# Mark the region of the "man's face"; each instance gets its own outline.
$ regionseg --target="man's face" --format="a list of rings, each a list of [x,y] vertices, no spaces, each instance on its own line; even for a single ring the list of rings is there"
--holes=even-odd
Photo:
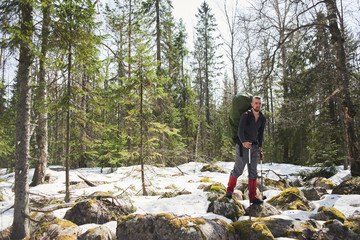
[[[258,99],[254,98],[251,104],[252,107],[255,112],[259,112],[261,108],[262,104],[260,99]]]

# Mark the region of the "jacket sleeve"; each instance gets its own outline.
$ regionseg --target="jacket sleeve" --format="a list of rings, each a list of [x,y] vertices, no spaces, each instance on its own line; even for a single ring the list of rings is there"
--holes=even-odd
[[[241,117],[240,120],[238,130],[238,136],[240,140],[242,143],[247,142],[249,141],[245,138],[245,129],[246,125],[247,117],[249,113],[248,112],[244,112]]]
[[[259,127],[258,136],[258,141],[259,147],[262,147],[264,132],[266,121],[266,119],[264,115],[262,118],[262,123],[260,129]]]

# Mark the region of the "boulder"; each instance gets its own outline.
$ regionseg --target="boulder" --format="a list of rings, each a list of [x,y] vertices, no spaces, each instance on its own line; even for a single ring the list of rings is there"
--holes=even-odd
[[[208,192],[213,193],[218,195],[222,195],[226,193],[226,189],[222,183],[216,182],[218,183],[214,183],[207,186],[203,189],[204,192]]]
[[[221,169],[218,165],[212,164],[206,164],[208,165],[204,165],[200,171],[203,172],[207,171],[212,172],[227,173],[225,170]]]
[[[321,206],[320,208],[319,206],[318,212],[314,215],[311,217],[317,220],[327,221],[332,219],[336,219],[343,223],[346,221],[346,218],[344,214],[335,208],[333,207],[328,208],[323,206]]]
[[[49,239],[63,239],[76,240],[79,235],[80,235],[81,231],[80,227],[77,226],[77,225],[70,221],[56,218],[50,221],[46,221],[46,217],[44,215],[44,219],[40,218],[40,219],[44,220],[40,222],[36,225],[36,228],[33,228],[31,234],[30,239],[36,240]]]
[[[88,230],[84,233],[78,237],[78,240],[112,240],[112,236],[111,232],[109,228],[105,226],[100,226]]]
[[[90,223],[102,224],[108,222],[112,220],[116,220],[116,218],[120,216],[129,214],[129,211],[126,209],[113,203],[106,199],[102,200],[92,199],[87,199],[77,203],[74,207],[73,207],[66,212],[64,218],[73,222],[79,225]]]
[[[315,187],[321,187],[327,189],[333,189],[335,186],[335,184],[329,180],[325,178],[321,177],[317,177],[310,179],[307,183],[307,185]]]
[[[299,177],[295,179],[290,183],[291,186],[296,187],[302,187],[306,184],[305,183],[301,177]]]
[[[301,190],[306,198],[307,199],[311,201],[318,200],[320,200],[323,195],[327,194],[327,192],[325,188],[321,188],[307,187],[309,188],[304,188]]]
[[[244,215],[255,217],[266,217],[268,216],[281,214],[282,213],[273,206],[269,204],[264,202],[263,204],[253,204],[249,206],[246,210],[246,214]]]
[[[254,221],[265,225],[273,235],[275,238],[279,238],[284,237],[284,238],[307,239],[313,239],[311,238],[316,232],[316,228],[320,227],[316,222],[312,221],[301,221],[285,219],[271,218],[255,218]]]
[[[334,239],[353,240],[360,240],[360,235],[356,233],[342,223],[336,219],[334,219],[328,221],[324,223],[322,229],[318,232],[316,234],[314,239]]]
[[[245,214],[245,210],[243,205],[239,202],[236,200],[232,199],[230,200],[224,196],[214,200],[210,200],[211,202],[208,208],[207,212],[212,212],[219,215],[223,216],[232,220],[232,221],[236,221],[237,219]]]
[[[234,227],[236,235],[237,235],[241,238],[239,239],[254,240],[262,239],[265,240],[270,240],[275,239],[273,235],[270,231],[267,226],[259,222],[250,221],[248,220],[242,220],[234,223],[231,225]]]
[[[290,185],[288,181],[284,179],[277,180],[266,178],[265,179],[264,184],[266,188],[265,190],[269,190],[274,189],[284,190],[290,187]],[[258,183],[260,183],[259,181]]]
[[[344,181],[337,186],[333,189],[332,194],[339,194],[343,195],[356,194],[360,194],[360,177],[356,177],[346,181]]]
[[[280,209],[281,210],[297,210],[310,211],[311,209],[308,200],[304,197],[303,193],[297,188],[293,187],[285,190],[276,196],[268,200],[267,203],[268,203]]]
[[[128,216],[119,218],[116,233],[117,239],[161,239],[184,240],[201,240],[205,239],[212,240],[236,239],[233,232],[229,231],[230,225],[227,224],[220,220],[213,220],[176,217],[172,215],[164,213],[165,214],[128,215]]]

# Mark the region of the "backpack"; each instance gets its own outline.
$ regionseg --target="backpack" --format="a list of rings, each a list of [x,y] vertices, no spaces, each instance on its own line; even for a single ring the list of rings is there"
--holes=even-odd
[[[245,92],[243,93],[239,93],[234,96],[232,100],[232,103],[229,115],[228,133],[229,133],[230,140],[234,146],[238,140],[238,128],[240,120],[242,114],[248,110],[251,109],[251,104],[253,96]]]

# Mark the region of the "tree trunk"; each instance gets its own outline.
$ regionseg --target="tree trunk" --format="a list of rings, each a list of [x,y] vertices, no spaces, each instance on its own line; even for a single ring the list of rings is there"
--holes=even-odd
[[[146,187],[145,187],[144,162],[143,137],[144,133],[143,132],[143,84],[141,81],[140,88],[140,127],[140,155],[141,173],[142,184],[143,194],[145,196],[147,196]]]
[[[328,13],[329,28],[331,35],[332,42],[336,53],[336,57],[337,79],[340,90],[341,103],[342,113],[344,117],[345,130],[346,134],[347,150],[348,158],[351,165],[351,172],[352,176],[360,176],[360,160],[356,130],[355,123],[354,119],[356,115],[356,110],[353,103],[350,95],[349,84],[350,77],[347,68],[346,64],[347,62],[344,44],[345,40],[339,28],[338,23],[337,15],[338,11],[335,0],[324,0]]]
[[[43,8],[43,16],[41,53],[40,62],[39,82],[38,97],[37,95],[38,103],[38,109],[39,114],[38,119],[38,127],[37,134],[36,138],[38,147],[38,158],[33,177],[32,181],[31,186],[35,186],[44,182],[44,178],[46,173],[46,168],[48,157],[48,119],[47,96],[47,82],[45,78],[46,71],[45,70],[45,61],[47,53],[48,48],[49,24],[50,19],[49,10],[49,4],[47,0],[43,0],[44,3]]]
[[[159,1],[161,0],[156,0],[155,4],[156,10],[156,34],[157,58],[157,75],[159,76],[161,73],[161,36],[160,19],[160,10]]]
[[[69,190],[70,183],[69,179],[70,163],[70,108],[71,88],[71,77],[72,59],[72,55],[71,50],[72,52],[72,46],[70,42],[69,46],[68,59],[68,69],[67,96],[67,106],[66,127],[66,151],[65,156],[66,154],[65,161],[66,178],[65,182],[66,186],[65,193],[65,202],[69,202],[70,200],[70,188]]]
[[[17,110],[16,133],[15,167],[15,194],[13,226],[11,235],[11,239],[22,239],[28,237],[29,233],[29,221],[28,217],[29,213],[29,191],[28,180],[29,162],[30,140],[30,119],[31,97],[31,91],[30,87],[31,79],[31,67],[33,59],[33,54],[29,43],[32,41],[33,33],[33,8],[28,1],[20,1],[21,19],[21,29],[22,37],[28,41],[20,43],[20,51],[17,80],[18,78],[18,101]]]

